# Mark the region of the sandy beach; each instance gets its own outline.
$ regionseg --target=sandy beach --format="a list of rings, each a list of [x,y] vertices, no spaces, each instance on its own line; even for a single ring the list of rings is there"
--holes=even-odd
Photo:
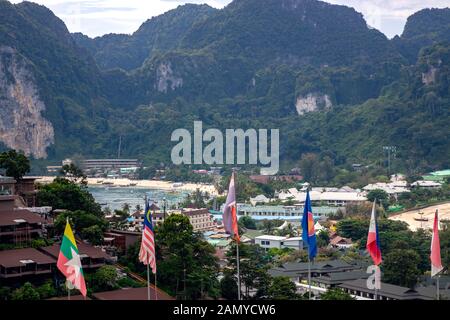
[[[415,231],[420,228],[428,229],[432,229],[434,220],[434,215],[437,208],[439,211],[439,220],[450,220],[450,202],[442,204],[432,206],[421,209],[414,209],[388,218],[392,220],[402,221],[406,222],[411,230]],[[413,218],[420,218],[419,212],[424,213],[422,217],[428,219],[428,221],[418,221]]]
[[[171,190],[194,191],[198,189],[203,192],[207,192],[211,195],[219,195],[214,185],[199,184],[189,183],[183,183],[182,185],[174,184],[174,182],[167,181],[153,180],[141,180],[119,179],[93,178],[87,178],[88,185],[97,186],[101,186],[105,183],[111,184],[115,186],[131,186],[132,183],[134,187],[140,187],[152,189]],[[36,182],[41,183],[51,183],[55,177],[46,176],[42,176],[37,178]]]

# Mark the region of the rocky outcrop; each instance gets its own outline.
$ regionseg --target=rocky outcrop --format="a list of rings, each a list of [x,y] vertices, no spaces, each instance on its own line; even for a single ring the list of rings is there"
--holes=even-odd
[[[422,83],[426,85],[428,85],[433,84],[436,80],[436,74],[438,70],[437,68],[431,66],[427,72],[426,73],[422,73]]]
[[[52,124],[41,115],[45,109],[45,105],[39,96],[35,79],[30,69],[31,64],[14,49],[10,47],[0,46],[0,139],[7,147],[23,151],[26,155],[30,155],[38,159],[47,157],[46,148],[54,143],[54,130]]]
[[[315,112],[321,110],[329,110],[332,106],[332,104],[329,95],[323,95],[315,93],[310,93],[305,96],[301,96],[297,97],[296,106],[297,113],[300,115],[310,112]]]
[[[170,62],[168,63],[162,63],[158,66],[157,71],[156,80],[156,84],[158,92],[167,93],[168,88],[174,90],[179,87],[182,87],[183,83],[183,78],[175,76]]]

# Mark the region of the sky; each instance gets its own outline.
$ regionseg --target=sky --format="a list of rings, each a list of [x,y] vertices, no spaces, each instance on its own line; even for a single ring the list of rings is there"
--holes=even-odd
[[[229,0],[125,0],[29,0],[49,7],[59,18],[64,21],[71,32],[81,32],[91,37],[99,36],[109,33],[125,33],[130,34],[137,30],[142,23],[151,17],[159,15],[180,5],[187,3],[205,3],[216,8],[222,8],[232,1]],[[325,2],[350,6],[362,13],[370,26],[379,30],[391,38],[402,33],[408,16],[424,8],[439,8],[450,7],[450,0],[324,0]],[[23,2],[20,0],[9,0],[14,3]]]

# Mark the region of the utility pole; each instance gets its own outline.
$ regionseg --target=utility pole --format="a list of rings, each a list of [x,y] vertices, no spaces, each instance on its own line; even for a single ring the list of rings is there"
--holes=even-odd
[[[166,219],[166,211],[167,201],[165,197],[163,199],[163,218],[165,222]]]
[[[395,154],[393,155],[395,156],[397,149],[397,147],[395,146],[383,146],[383,150],[387,151],[388,155],[388,175],[390,178],[391,170],[391,153]]]
[[[122,136],[123,135],[120,135],[119,139],[118,154],[118,159],[120,159],[121,153]]]

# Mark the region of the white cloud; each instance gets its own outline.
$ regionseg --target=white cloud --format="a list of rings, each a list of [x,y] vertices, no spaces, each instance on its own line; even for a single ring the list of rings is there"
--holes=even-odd
[[[90,36],[98,36],[107,33],[131,33],[137,30],[140,25],[149,18],[159,15],[184,3],[206,3],[216,8],[221,8],[228,4],[231,0],[130,0],[42,0],[31,0],[48,7],[59,17],[64,21],[71,32],[82,32]],[[423,8],[432,7],[442,8],[450,6],[450,0],[332,0],[324,0],[330,3],[350,6],[363,14],[369,25],[382,31],[389,37],[402,33],[407,17]],[[22,1],[12,0],[14,4]]]

